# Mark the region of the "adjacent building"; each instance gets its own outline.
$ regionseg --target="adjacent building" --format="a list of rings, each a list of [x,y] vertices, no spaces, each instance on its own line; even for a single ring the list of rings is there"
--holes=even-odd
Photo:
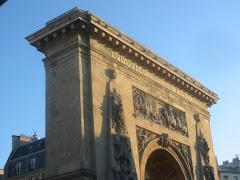
[[[45,169],[45,138],[41,139],[36,139],[38,138],[36,134],[31,137],[23,135],[18,136],[14,135],[12,137],[12,151],[8,159],[4,169],[5,170],[4,179],[25,180],[37,180],[44,179]]]
[[[1,6],[8,0],[0,0],[0,6]]]
[[[236,156],[237,157],[233,158],[233,161],[232,162],[226,161],[223,162],[223,165],[219,165],[218,168],[218,170],[219,180],[240,180],[240,161],[238,156]]]
[[[2,180],[3,179],[4,171],[3,169],[0,169],[0,180]]]

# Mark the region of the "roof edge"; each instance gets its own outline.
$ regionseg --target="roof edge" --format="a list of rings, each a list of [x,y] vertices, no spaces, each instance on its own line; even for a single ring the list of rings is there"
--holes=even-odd
[[[76,7],[59,16],[47,22],[45,27],[34,33],[26,37],[30,44],[36,47],[40,51],[44,53],[42,47],[47,40],[49,36],[54,36],[55,31],[62,31],[66,26],[70,26],[72,28],[76,28],[74,23],[79,20],[88,26],[82,25],[81,28],[95,29],[91,31],[93,35],[96,27],[98,32],[100,30],[103,32],[107,33],[109,37],[113,37],[117,40],[122,42],[122,43],[127,45],[129,49],[134,50],[134,52],[141,56],[141,57],[145,57],[145,61],[151,61],[151,63],[147,63],[155,67],[161,67],[164,71],[171,74],[171,78],[176,76],[179,79],[176,84],[180,85],[185,84],[184,87],[186,89],[190,88],[190,92],[204,101],[208,102],[208,107],[211,107],[211,105],[217,103],[219,99],[218,95],[210,90],[204,86],[199,82],[173,65],[141,44],[136,41],[119,30],[96,15],[90,11],[85,11],[78,7]]]

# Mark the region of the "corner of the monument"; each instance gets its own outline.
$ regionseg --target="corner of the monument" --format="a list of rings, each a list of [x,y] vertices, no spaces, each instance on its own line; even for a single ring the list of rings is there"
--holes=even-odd
[[[71,14],[71,13],[75,12],[79,12],[86,13],[86,11],[85,11],[77,6],[68,11],[62,14],[51,20],[47,22],[46,21],[46,26],[48,26],[64,17]]]

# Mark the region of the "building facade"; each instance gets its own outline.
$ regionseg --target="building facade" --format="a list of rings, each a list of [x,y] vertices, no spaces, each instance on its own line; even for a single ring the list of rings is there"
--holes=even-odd
[[[160,179],[165,180],[204,179],[209,180],[218,179],[210,127],[210,115],[207,109],[218,101],[218,96],[200,83],[154,53],[89,11],[84,11],[77,7],[46,23],[47,26],[26,38],[30,43],[47,57],[43,60],[46,71],[46,116],[45,179],[56,179],[113,180],[131,180]]]
[[[3,180],[9,179],[20,180],[39,180],[44,179],[45,171],[45,138],[41,139],[38,139],[38,137],[35,133],[32,137],[24,135],[17,136],[15,135],[12,136],[12,151],[7,161],[4,169],[4,173]]]
[[[223,162],[223,164],[218,166],[218,172],[219,180],[240,180],[240,161],[238,156],[236,156],[236,157],[232,159],[234,160],[232,162],[226,161]]]
[[[0,169],[0,180],[2,180],[3,179],[4,171],[3,169]]]

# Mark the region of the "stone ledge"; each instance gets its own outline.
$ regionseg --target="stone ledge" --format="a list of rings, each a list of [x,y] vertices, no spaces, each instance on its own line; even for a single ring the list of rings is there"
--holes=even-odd
[[[67,33],[73,30],[82,31],[86,33],[90,33],[94,37],[104,40],[104,42],[109,44],[113,47],[123,52],[127,55],[131,56],[133,60],[141,62],[147,68],[152,70],[178,86],[190,92],[194,96],[203,101],[210,107],[214,104],[219,100],[218,95],[214,93],[210,90],[194,79],[179,69],[145,47],[120,31],[100,18],[96,15],[89,11],[84,11],[77,7],[73,9],[48,22],[46,27],[25,38],[40,51],[44,53],[44,47],[47,42],[53,39],[57,38],[61,38],[61,33]]]
[[[74,171],[67,173],[62,174],[57,176],[45,178],[45,180],[73,180],[77,179],[76,180],[80,179],[85,180],[95,180],[96,178],[96,172],[94,171],[89,170],[85,169],[79,169],[81,170]]]

